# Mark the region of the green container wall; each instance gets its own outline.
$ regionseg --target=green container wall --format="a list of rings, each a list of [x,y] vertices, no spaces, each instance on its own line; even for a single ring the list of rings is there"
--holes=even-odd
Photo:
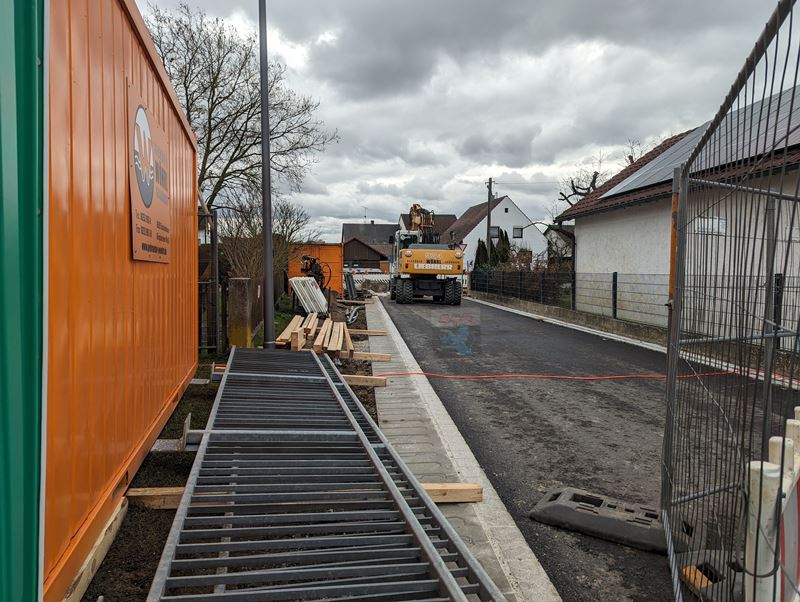
[[[42,327],[43,122],[43,0],[1,0],[0,5],[0,199],[0,601],[31,601],[37,599],[39,552],[40,455]]]

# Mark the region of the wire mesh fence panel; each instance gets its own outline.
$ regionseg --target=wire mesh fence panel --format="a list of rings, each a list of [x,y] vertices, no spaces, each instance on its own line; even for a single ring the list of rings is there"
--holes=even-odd
[[[612,317],[614,312],[613,285],[613,273],[577,273],[575,279],[575,308],[579,311],[605,316]]]
[[[621,274],[617,276],[616,302],[617,306],[617,318],[629,321],[666,327],[668,322],[669,278],[667,274]]]
[[[679,192],[676,236],[675,289],[670,336],[662,484],[662,512],[668,543],[676,599],[695,595],[708,600],[795,600],[798,593],[800,508],[795,491],[800,459],[800,422],[795,421],[795,406],[800,404],[797,387],[800,267],[800,217],[798,213],[800,150],[800,98],[797,93],[800,47],[793,11],[794,1],[780,2],[716,116],[707,124],[675,181]]]

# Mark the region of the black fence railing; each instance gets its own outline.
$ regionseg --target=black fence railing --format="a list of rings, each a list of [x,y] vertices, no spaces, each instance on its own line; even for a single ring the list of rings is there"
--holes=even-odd
[[[509,297],[635,322],[667,327],[668,274],[589,273],[530,271],[493,271],[489,272],[472,272],[469,287],[474,291]]]

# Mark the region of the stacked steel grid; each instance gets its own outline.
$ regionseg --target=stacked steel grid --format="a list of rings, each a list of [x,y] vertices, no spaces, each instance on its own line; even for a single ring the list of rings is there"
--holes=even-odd
[[[504,598],[376,426],[329,358],[308,352],[233,349],[215,403],[149,595],[149,600],[500,600]]]
[[[796,377],[800,345],[800,306],[797,301],[797,283],[800,276],[800,178],[800,99],[798,95],[800,45],[793,21],[794,0],[781,0],[714,119],[707,124],[687,162],[675,172],[673,292],[669,353],[668,398],[663,460],[662,507],[677,600],[689,592],[707,600],[797,600],[800,571],[800,507],[796,485],[800,470],[800,428]],[[722,376],[701,376],[711,367],[723,371]],[[686,372],[698,374],[695,378],[677,378]]]

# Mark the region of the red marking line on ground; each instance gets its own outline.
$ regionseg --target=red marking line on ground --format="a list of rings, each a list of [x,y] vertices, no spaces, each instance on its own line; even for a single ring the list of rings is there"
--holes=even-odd
[[[427,372],[389,372],[374,374],[379,377],[404,376],[424,376],[434,378],[470,380],[495,379],[531,379],[554,380],[593,381],[635,379],[666,379],[668,375],[660,373],[592,376],[562,375],[536,374],[520,374],[470,375],[449,375]],[[736,374],[730,371],[716,371],[691,374],[681,374],[676,377],[682,379],[701,377],[722,376]]]

